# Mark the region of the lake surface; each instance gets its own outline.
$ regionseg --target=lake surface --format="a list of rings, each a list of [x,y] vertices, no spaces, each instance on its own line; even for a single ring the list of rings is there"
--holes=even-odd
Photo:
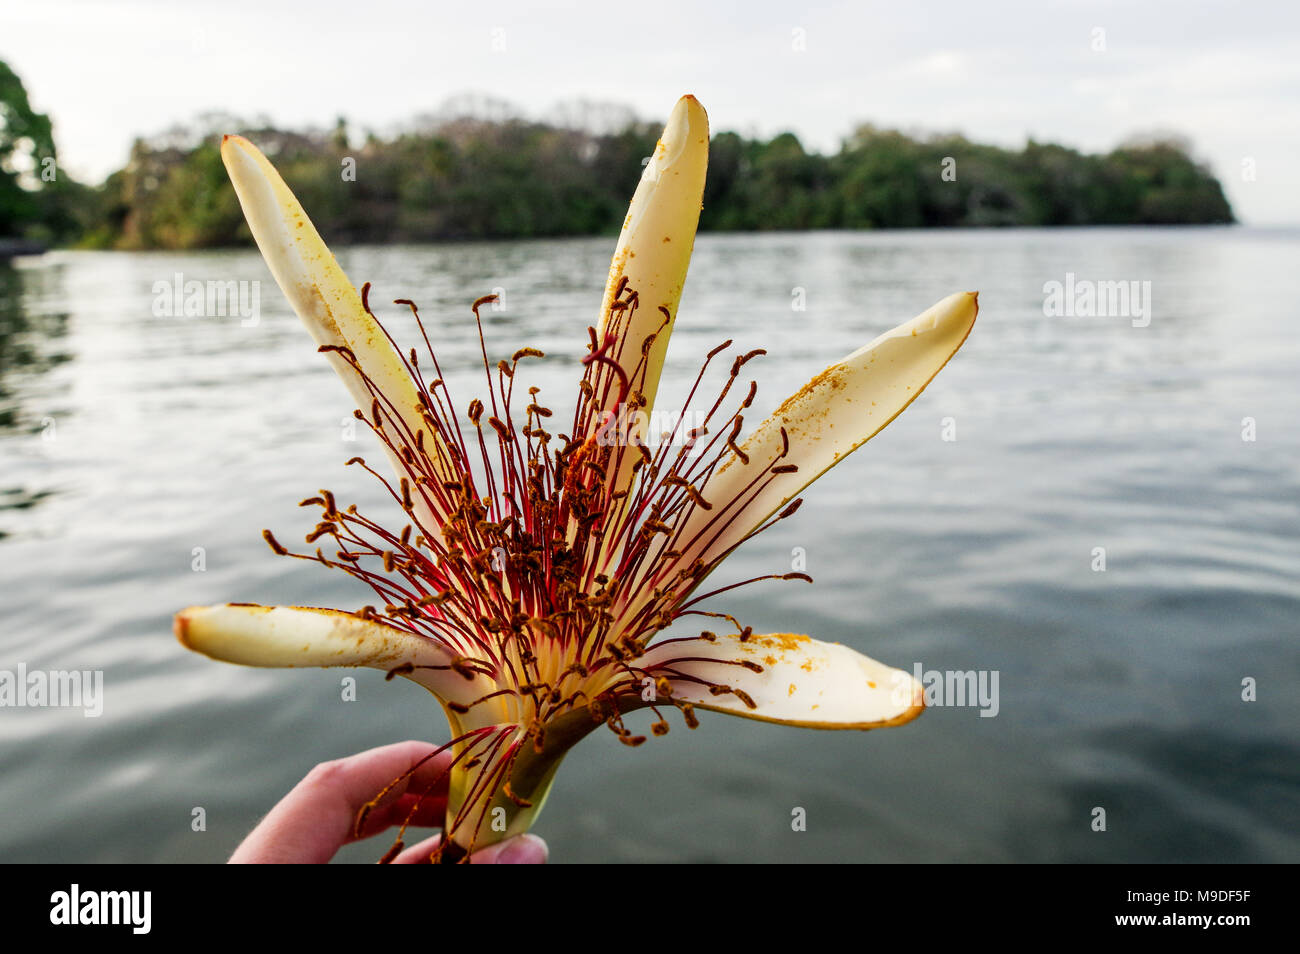
[[[997,716],[970,705],[935,707],[909,726],[868,733],[808,731],[701,713],[701,725],[630,749],[598,731],[568,756],[538,827],[557,861],[1300,861],[1300,232],[1233,228],[701,236],[668,357],[662,407],[675,406],[705,351],[727,338],[769,354],[747,368],[760,383],[753,423],[820,369],[953,291],[980,290],[981,314],[969,342],[925,394],[883,433],[809,489],[802,511],[731,558],[717,580],[788,571],[798,547],[816,584],[763,583],[718,603],[761,631],[795,631],[850,645],[897,668],[998,674]],[[103,716],[87,719],[79,709],[0,708],[0,861],[222,861],[259,817],[315,763],[404,738],[446,739],[441,711],[416,685],[357,670],[357,701],[342,701],[341,671],[251,671],[184,652],[171,635],[171,615],[186,605],[236,601],[360,607],[370,594],[344,575],[270,554],[260,530],[297,540],[315,518],[295,505],[321,487],[382,513],[381,489],[345,459],[376,452],[364,430],[351,442],[343,423],[353,406],[252,251],[174,254],[54,253],[0,269],[0,670],[102,670]],[[595,321],[612,238],[346,249],[339,258],[352,279],[376,284],[371,301],[418,300],[461,405],[478,392],[470,302],[504,288],[506,308],[487,317],[493,359],[528,344],[548,352],[533,376],[561,420],[572,406],[586,326]],[[153,288],[183,280],[260,281],[260,321],[158,316]],[[1149,281],[1149,312],[1115,316],[1047,316],[1044,284],[1072,281]],[[379,840],[342,851],[340,860],[373,861],[389,844]],[[806,811],[807,831],[792,831],[794,809]],[[192,831],[194,809],[204,809],[207,831]]]

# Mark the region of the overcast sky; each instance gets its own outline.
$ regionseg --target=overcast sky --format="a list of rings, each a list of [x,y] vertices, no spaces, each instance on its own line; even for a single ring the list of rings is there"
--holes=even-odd
[[[582,98],[625,103],[645,118],[663,118],[679,94],[692,91],[708,108],[713,128],[765,134],[793,129],[810,149],[832,150],[858,121],[932,131],[960,130],[973,139],[1019,147],[1028,136],[1091,151],[1109,149],[1132,133],[1154,130],[1182,132],[1219,175],[1240,218],[1254,224],[1300,224],[1300,1],[1090,0],[799,3],[668,0],[644,3],[345,0],[294,3],[271,0],[40,0],[0,0],[0,54],[24,80],[35,107],[53,116],[62,165],[75,176],[97,182],[125,161],[131,140],[208,110],[267,115],[279,124],[325,126],[342,113],[357,127],[382,129],[433,109],[452,94],[475,90],[510,100],[527,115],[544,116],[557,102]]]

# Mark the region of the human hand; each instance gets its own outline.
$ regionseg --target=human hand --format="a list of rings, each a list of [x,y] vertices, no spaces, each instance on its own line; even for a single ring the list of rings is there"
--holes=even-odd
[[[446,807],[447,771],[453,757],[450,749],[429,757],[438,747],[419,741],[409,741],[376,748],[316,766],[266,815],[230,857],[229,863],[323,864],[330,861],[341,845],[367,838],[403,822],[414,807],[411,826],[436,827],[442,824]],[[469,859],[473,864],[544,864],[548,853],[545,842],[534,834],[523,834],[475,852]],[[442,836],[436,835],[399,852],[391,862],[399,864],[428,863]],[[357,813],[393,780],[410,772],[369,811],[359,837],[353,835]],[[421,799],[420,795],[432,784],[434,789]]]

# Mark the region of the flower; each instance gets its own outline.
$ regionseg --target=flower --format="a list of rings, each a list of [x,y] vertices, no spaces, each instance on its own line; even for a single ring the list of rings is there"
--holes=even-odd
[[[792,634],[758,635],[731,615],[699,609],[700,601],[735,587],[700,593],[701,582],[736,546],[797,510],[803,488],[875,434],[911,403],[966,339],[978,312],[976,293],[956,293],[832,365],[804,386],[738,444],[757,385],[739,386],[743,368],[762,351],[735,356],[709,412],[654,449],[645,440],[645,416],[652,409],[701,210],[709,137],[707,115],[693,96],[678,101],[632,200],[612,262],[597,328],[590,328],[577,406],[568,434],[551,432],[553,414],[532,388],[521,416],[513,385],[519,364],[542,353],[523,347],[508,361],[490,362],[479,311],[492,295],[473,304],[489,391],[458,414],[414,303],[404,300],[429,354],[401,351],[369,307],[369,284],[356,291],[271,163],[245,139],[226,136],[221,151],[254,237],[277,282],[344,381],[398,474],[396,485],[353,457],[385,484],[406,515],[406,526],[393,532],[322,492],[302,502],[322,512],[306,543],[329,542],[312,553],[292,554],[265,530],[272,550],[339,568],[371,585],[383,605],[357,611],[244,604],[189,608],[176,615],[176,635],[186,647],[220,660],[254,666],[371,666],[418,683],[439,698],[451,727],[450,792],[440,860],[461,860],[473,849],[526,831],[542,806],[560,761],[574,744],[603,722],[630,746],[646,741],[623,723],[626,713],[648,706],[654,735],[669,732],[664,710],[677,709],[693,729],[700,709],[813,728],[868,729],[907,723],[923,711],[923,689],[912,677],[841,646]],[[654,637],[693,616],[721,620],[736,631]],[[690,393],[696,392],[728,342],[709,353]],[[760,577],[807,580],[801,572]]]

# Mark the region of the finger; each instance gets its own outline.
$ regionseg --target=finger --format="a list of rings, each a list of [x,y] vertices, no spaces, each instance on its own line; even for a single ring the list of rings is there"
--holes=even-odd
[[[543,864],[548,860],[549,850],[543,839],[533,833],[526,833],[485,848],[470,855],[470,864]],[[430,864],[430,858],[441,842],[441,836],[433,836],[399,853],[392,862],[396,864]]]
[[[439,747],[420,741],[408,741],[374,749],[339,760],[319,764],[279,802],[232,856],[232,863],[326,863],[341,845],[351,840],[357,813],[395,780],[400,778],[370,811],[387,812],[392,819],[391,806],[409,792],[415,795],[427,789],[448,767],[453,757],[450,751],[434,754]]]
[[[431,864],[431,855],[438,847],[441,842],[441,835],[435,835],[401,851],[392,861],[393,864]]]
[[[336,793],[346,804],[350,819],[346,838],[348,842],[370,837],[392,826],[407,823],[427,826],[442,824],[446,801],[448,770],[453,756],[450,751],[439,752],[438,747],[415,740],[370,750],[342,760],[342,772],[327,771],[327,777],[338,775],[339,788]],[[356,834],[355,825],[362,810],[365,814],[360,833]]]
[[[444,823],[447,800],[444,787],[443,795],[420,795],[423,790],[409,791],[393,802],[377,808],[368,813],[360,834],[350,840],[364,840],[395,826],[407,825],[414,827],[441,827]]]
[[[533,833],[526,833],[482,849],[470,856],[470,862],[476,864],[543,864],[547,861],[549,852],[545,841]]]

